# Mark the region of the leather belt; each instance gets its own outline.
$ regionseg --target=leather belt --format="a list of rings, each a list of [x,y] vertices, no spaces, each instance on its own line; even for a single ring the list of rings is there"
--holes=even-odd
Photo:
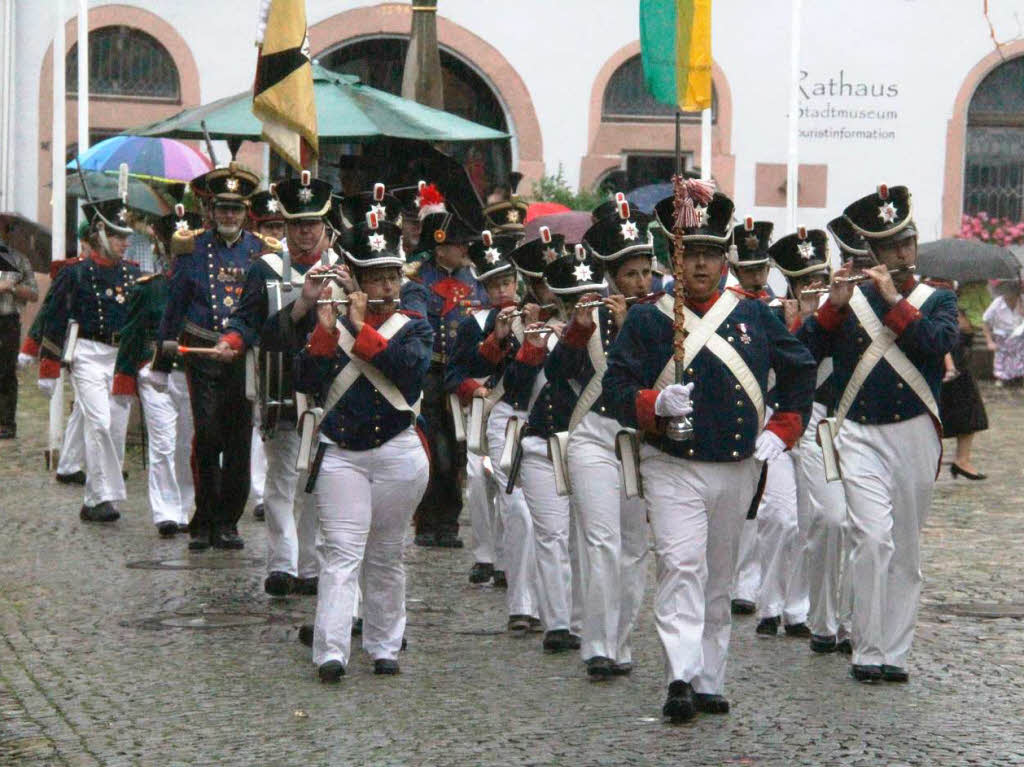
[[[102,343],[113,346],[117,346],[120,343],[121,333],[80,333],[78,338],[81,340],[87,340]]]

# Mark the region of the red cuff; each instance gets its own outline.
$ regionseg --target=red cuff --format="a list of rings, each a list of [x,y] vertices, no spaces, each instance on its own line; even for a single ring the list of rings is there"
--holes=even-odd
[[[337,341],[340,333],[336,328],[332,331],[327,331],[323,326],[318,323],[310,338],[307,347],[311,355],[321,357],[328,357],[333,356],[337,347]]]
[[[793,448],[799,440],[804,430],[803,421],[799,413],[793,412],[777,411],[772,414],[765,428],[777,436],[786,444],[787,448]]]
[[[24,354],[34,357],[38,357],[40,350],[39,342],[30,337],[26,337],[20,351]]]
[[[657,433],[661,432],[655,412],[655,403],[660,391],[643,389],[637,391],[635,398],[635,403],[638,427],[646,432]]]
[[[497,365],[505,358],[506,352],[503,343],[497,339],[493,331],[479,347],[479,352],[482,357],[492,364]]]
[[[537,367],[543,364],[546,358],[547,352],[547,346],[543,345],[538,347],[529,342],[525,342],[520,348],[516,356],[516,360],[532,367]]]
[[[830,300],[826,300],[826,302],[817,310],[816,315],[817,321],[827,333],[836,331],[845,319],[849,312],[848,305],[838,309],[832,304]]]
[[[234,351],[242,351],[245,345],[241,334],[236,331],[231,331],[222,335],[219,340],[228,344]]]
[[[585,326],[573,320],[568,324],[562,337],[561,342],[574,349],[584,349],[596,328],[596,324],[592,323],[589,327]]]
[[[887,312],[883,319],[884,323],[898,336],[902,335],[908,326],[915,321],[920,318],[921,314],[916,308],[905,299],[902,299]]]
[[[479,381],[471,378],[467,378],[458,386],[455,392],[459,399],[461,404],[465,406],[470,404],[472,400],[474,392],[483,384]]]
[[[792,334],[796,334],[802,325],[803,323],[803,317],[798,314],[789,328],[789,332]]]
[[[48,357],[40,358],[38,379],[54,379],[60,377],[60,362],[56,359]]]
[[[136,378],[122,373],[116,373],[113,380],[112,395],[135,395],[137,392]]]
[[[369,362],[386,348],[388,344],[387,339],[380,334],[368,323],[364,324],[356,339],[352,350],[355,355],[365,361]]]

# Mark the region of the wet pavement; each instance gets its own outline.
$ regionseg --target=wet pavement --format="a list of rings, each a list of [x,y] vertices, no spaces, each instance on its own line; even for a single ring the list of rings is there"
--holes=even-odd
[[[727,693],[733,713],[672,728],[659,715],[664,696],[661,653],[652,625],[649,588],[638,626],[633,676],[597,686],[587,681],[578,655],[544,655],[538,634],[516,639],[505,633],[504,592],[468,584],[469,550],[426,550],[408,546],[409,643],[398,677],[375,677],[369,658],[357,651],[340,686],[319,685],[307,650],[296,641],[298,625],[312,617],[314,597],[270,598],[262,592],[265,527],[247,512],[239,529],[247,542],[244,552],[188,554],[185,537],[161,541],[151,522],[138,449],[127,458],[129,496],[121,521],[106,527],[79,522],[80,488],[59,485],[41,467],[46,415],[42,398],[29,380],[23,385],[18,440],[0,446],[0,765],[457,765],[788,764],[899,765],[1024,764],[1024,573],[1019,552],[1024,551],[1024,394],[983,387],[993,429],[977,437],[975,463],[991,477],[985,482],[952,481],[945,466],[924,536],[926,585],[908,685],[862,686],[848,679],[846,656],[812,656],[804,640],[755,638],[753,618],[739,618],[734,627]]]

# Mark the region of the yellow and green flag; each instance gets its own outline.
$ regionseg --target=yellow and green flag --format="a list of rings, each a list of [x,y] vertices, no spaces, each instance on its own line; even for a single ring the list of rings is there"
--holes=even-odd
[[[698,111],[712,106],[711,70],[711,0],[640,0],[640,33],[643,69],[648,90],[655,99],[661,102],[674,105],[681,111]]]

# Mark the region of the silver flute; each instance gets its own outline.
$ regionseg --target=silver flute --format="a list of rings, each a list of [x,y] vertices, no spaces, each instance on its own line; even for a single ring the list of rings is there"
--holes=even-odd
[[[860,284],[871,280],[871,276],[864,273],[860,273],[846,277],[838,277],[834,279],[830,285],[819,287],[802,289],[801,293],[813,295],[817,295],[826,294],[830,292],[833,286],[838,285]],[[890,275],[894,276],[902,274],[908,274],[916,271],[916,265],[909,265],[889,272]]]
[[[348,305],[351,303],[351,299],[346,297],[341,298],[323,299],[317,299],[317,304]],[[398,303],[399,299],[395,298],[396,299],[367,299],[367,305],[380,305],[392,303]]]
[[[597,300],[577,303],[574,308],[593,308],[605,305],[605,299],[604,298]],[[643,296],[632,296],[624,298],[627,305],[635,303],[635,302],[655,295],[654,293],[650,293]]]
[[[498,315],[506,318],[522,317],[525,313],[525,309],[521,308],[514,311]],[[539,306],[539,310],[545,310],[552,311],[558,308],[557,305],[552,303]]]

